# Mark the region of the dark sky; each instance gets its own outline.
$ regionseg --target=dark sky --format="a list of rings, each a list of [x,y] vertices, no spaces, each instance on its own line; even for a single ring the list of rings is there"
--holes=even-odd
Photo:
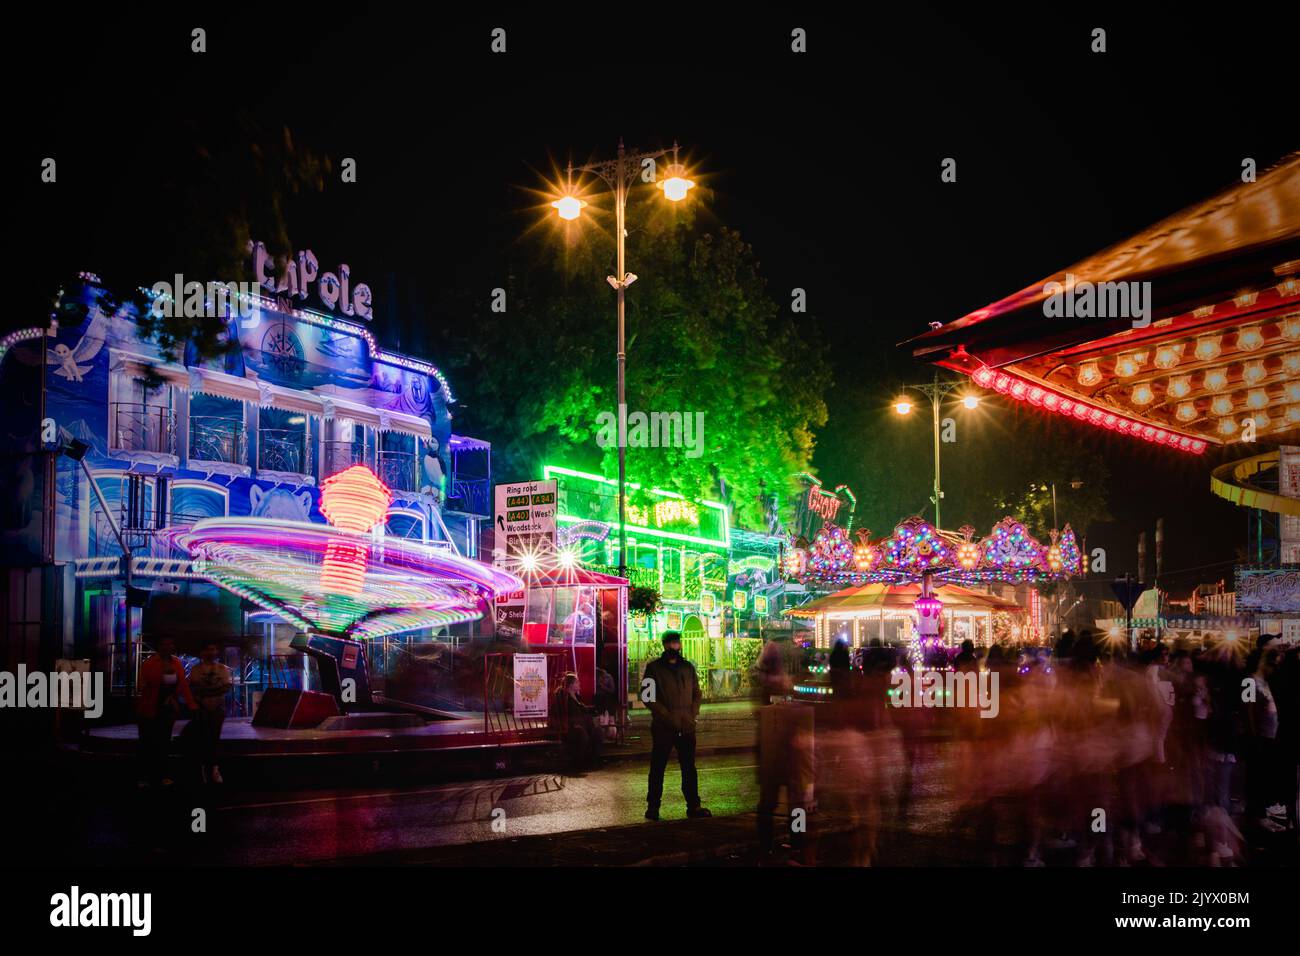
[[[192,164],[198,142],[213,150],[242,148],[247,122],[273,132],[286,123],[299,143],[359,162],[357,184],[331,183],[291,224],[295,240],[375,286],[376,328],[384,341],[425,356],[440,327],[459,320],[432,307],[449,287],[495,287],[516,237],[533,221],[526,192],[554,160],[606,157],[622,135],[632,147],[683,142],[706,184],[704,215],[740,231],[754,246],[778,303],[796,286],[808,290],[810,316],[832,348],[834,381],[879,384],[882,396],[917,373],[895,343],[1012,292],[1232,182],[1245,155],[1265,166],[1294,147],[1294,14],[1269,5],[1207,13],[1165,4],[1148,14],[1091,7],[1072,12],[913,4],[904,11],[765,13],[755,4],[714,13],[700,6],[550,7],[544,15],[488,12],[473,20],[339,13],[324,6],[272,5],[198,13],[53,15],[31,29],[43,69],[9,82],[22,99],[9,118],[17,173],[33,183],[16,211],[27,259],[6,325],[33,325],[60,278],[84,268],[118,281],[152,282],[158,267],[157,221],[175,214],[161,185]],[[1244,536],[1245,514],[1208,493],[1208,464],[1111,444],[1097,447],[1124,480],[1111,505],[1117,522],[1095,533],[1118,553],[1166,507],[1187,568],[1230,558]],[[59,182],[52,187],[35,181],[42,156],[59,158]],[[507,28],[508,54],[489,53],[489,30]],[[208,29],[208,53],[189,53],[191,27]],[[809,53],[788,52],[794,26],[808,29]],[[1107,28],[1109,52],[1089,53],[1089,32]],[[957,158],[958,183],[940,183],[939,162]]]

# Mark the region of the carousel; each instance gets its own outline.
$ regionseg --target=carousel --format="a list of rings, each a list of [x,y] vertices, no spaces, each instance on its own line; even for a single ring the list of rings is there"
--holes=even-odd
[[[819,601],[786,612],[794,616],[810,616],[818,623],[817,638],[842,638],[855,647],[878,637],[884,643],[904,643],[919,666],[946,654],[946,648],[968,638],[980,644],[994,641],[996,614],[1018,614],[1020,605],[972,589],[980,586],[1045,584],[1083,575],[1084,559],[1073,531],[1068,524],[1045,545],[1030,534],[1019,520],[1009,516],[998,522],[985,537],[976,539],[976,529],[968,524],[954,533],[938,529],[917,515],[900,523],[889,537],[876,541],[865,528],[853,534],[828,522],[811,542],[799,540],[785,557],[785,574],[810,588],[834,592]]]
[[[166,529],[164,538],[192,558],[193,571],[295,626],[300,632],[292,646],[316,660],[325,697],[312,711],[321,718],[373,706],[363,641],[412,630],[443,627],[480,618],[496,596],[520,590],[524,583],[514,574],[461,556],[447,547],[375,534],[393,500],[389,488],[365,466],[355,465],[328,478],[322,483],[320,509],[329,524],[260,518],[216,517]],[[267,692],[253,724],[266,723],[278,696]]]

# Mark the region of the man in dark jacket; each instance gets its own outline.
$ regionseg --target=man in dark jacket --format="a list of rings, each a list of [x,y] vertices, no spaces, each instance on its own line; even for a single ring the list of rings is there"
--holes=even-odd
[[[676,748],[681,771],[682,790],[687,806],[687,817],[708,817],[712,814],[701,806],[695,762],[696,744],[695,726],[700,707],[701,695],[694,666],[681,656],[681,634],[674,631],[665,631],[662,638],[665,652],[647,665],[641,691],[642,699],[652,712],[651,734],[653,742],[649,777],[646,819],[658,820],[666,766],[672,750]]]

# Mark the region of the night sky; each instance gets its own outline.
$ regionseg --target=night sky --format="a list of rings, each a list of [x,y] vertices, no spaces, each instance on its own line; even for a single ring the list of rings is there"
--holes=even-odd
[[[472,21],[371,16],[347,20],[323,6],[285,5],[136,19],[122,11],[45,21],[44,71],[18,83],[10,152],[23,198],[17,215],[26,261],[4,322],[11,327],[38,324],[59,281],[83,268],[119,282],[151,283],[168,257],[152,240],[201,144],[211,151],[242,148],[249,125],[271,133],[288,124],[297,143],[359,163],[357,184],[331,183],[290,222],[294,241],[373,285],[380,340],[432,361],[440,330],[459,319],[436,308],[449,288],[494,288],[518,238],[536,218],[528,192],[554,164],[610,156],[621,134],[630,146],[658,147],[680,139],[705,186],[702,215],[738,230],[756,249],[776,301],[785,305],[794,286],[808,290],[809,315],[831,347],[830,380],[878,390],[882,410],[900,382],[928,378],[895,344],[1027,285],[1236,180],[1245,155],[1266,166],[1294,148],[1294,29],[1275,23],[1282,8],[1251,7],[1248,17],[1161,5],[1156,14],[1041,12],[1019,17],[977,6],[908,5],[906,13],[826,16],[704,13],[695,5],[630,7],[621,14],[582,5],[549,8],[546,15],[489,12]],[[1097,452],[1112,466],[1111,523],[1094,528],[1088,544],[1109,548],[1113,572],[1132,569],[1135,533],[1166,516],[1170,569],[1186,569],[1186,583],[1223,577],[1245,535],[1246,513],[1208,493],[1210,463],[1097,434]],[[991,454],[1014,442],[1014,424],[1003,421],[980,432]],[[489,31],[499,25],[508,30],[508,54],[489,53]],[[39,162],[57,156],[59,183],[38,184]],[[809,30],[809,54],[788,53],[793,26]],[[191,27],[208,29],[208,53],[189,53]],[[1089,53],[1089,32],[1107,28],[1109,53]],[[958,183],[940,183],[940,159],[958,159]],[[927,450],[929,430],[917,428],[916,443]],[[929,473],[917,477],[922,503]]]

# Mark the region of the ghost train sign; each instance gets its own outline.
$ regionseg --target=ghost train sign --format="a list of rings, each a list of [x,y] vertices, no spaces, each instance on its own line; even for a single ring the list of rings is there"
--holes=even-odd
[[[263,243],[250,241],[249,250],[257,283],[271,294],[304,300],[308,299],[314,284],[317,299],[328,310],[350,318],[372,319],[372,292],[367,284],[359,283],[352,288],[349,266],[345,263],[338,266],[336,272],[321,272],[319,262],[311,249],[294,252],[280,262],[268,253]]]

